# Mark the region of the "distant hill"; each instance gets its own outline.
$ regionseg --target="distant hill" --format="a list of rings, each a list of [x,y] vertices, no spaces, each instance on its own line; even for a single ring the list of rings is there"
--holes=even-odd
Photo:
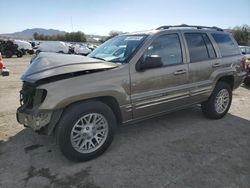
[[[30,29],[26,29],[22,31],[18,32],[2,34],[0,34],[0,38],[4,38],[19,39],[23,39],[28,40],[33,38],[33,35],[36,31],[39,34],[48,35],[50,36],[60,34],[64,34],[65,32],[66,31],[62,31],[54,29],[35,28],[34,28]],[[98,40],[103,36],[97,35],[92,35],[86,34],[87,41],[90,42],[94,42],[92,43],[98,42]]]
[[[29,39],[32,38],[34,33],[36,32],[40,34],[47,35],[51,36],[52,35],[62,34],[66,32],[64,31],[63,31],[52,29],[35,28],[31,29],[27,29],[20,32],[8,33],[4,34],[0,34],[0,36],[6,37],[17,38]]]

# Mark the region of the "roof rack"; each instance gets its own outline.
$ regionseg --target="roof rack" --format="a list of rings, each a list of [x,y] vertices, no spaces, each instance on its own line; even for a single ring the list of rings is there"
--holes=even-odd
[[[200,29],[213,29],[219,31],[224,31],[223,29],[213,26],[214,27],[202,26],[190,25],[184,24],[180,24],[182,25],[170,25],[158,27],[156,30],[166,29],[178,27],[186,27]]]

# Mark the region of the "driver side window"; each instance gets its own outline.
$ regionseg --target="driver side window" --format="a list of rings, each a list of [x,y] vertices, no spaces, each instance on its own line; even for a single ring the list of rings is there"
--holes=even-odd
[[[182,52],[179,38],[177,34],[168,34],[160,36],[154,40],[150,46],[149,46],[144,54],[144,58],[146,58],[148,56],[159,56],[161,57],[162,65],[164,66],[168,66],[176,64],[180,64],[183,63],[182,56]]]

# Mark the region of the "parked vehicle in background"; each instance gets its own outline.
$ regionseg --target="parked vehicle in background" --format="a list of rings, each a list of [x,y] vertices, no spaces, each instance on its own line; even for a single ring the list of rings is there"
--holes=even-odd
[[[239,46],[243,55],[245,56],[245,59],[246,63],[245,63],[247,67],[248,71],[248,73],[244,81],[244,82],[246,85],[250,85],[250,47],[248,46]]]
[[[80,55],[88,55],[92,50],[87,47],[87,45],[83,44],[77,44],[75,45],[74,46],[74,53]]]
[[[92,159],[102,154],[109,146],[113,139],[117,125],[126,124],[149,118],[165,113],[185,108],[195,104],[201,104],[201,109],[204,115],[212,119],[220,119],[226,115],[230,107],[232,99],[232,91],[242,83],[246,73],[244,60],[237,43],[230,34],[217,27],[178,25],[180,26],[163,26],[151,31],[123,34],[108,40],[86,57],[82,56],[47,53],[41,53],[34,60],[22,77],[23,83],[20,98],[21,105],[17,110],[17,118],[18,122],[40,133],[49,135],[55,132],[61,152],[72,161],[84,161]],[[119,49],[119,55],[113,55]]]
[[[87,47],[93,51],[94,50],[99,46],[92,44],[87,44]]]
[[[243,55],[248,58],[249,62],[250,60],[250,47],[248,46],[239,46]]]
[[[40,44],[40,42],[35,41],[31,41],[30,43],[31,45],[34,50],[38,49],[38,47]]]
[[[0,54],[0,75],[5,76],[9,76],[9,71],[5,66],[4,68],[3,59],[1,53]]]
[[[37,50],[37,52],[48,52],[63,53],[68,54],[69,52],[69,47],[65,42],[57,41],[45,41],[47,42],[42,42],[39,46]]]
[[[14,42],[13,40],[14,44],[18,45],[18,50],[22,51],[23,55],[25,55],[27,53],[31,54],[30,55],[34,54],[34,51],[31,44],[29,42],[21,40],[14,40]]]
[[[15,55],[18,57],[22,57],[23,55],[22,51],[18,50],[18,46],[17,45],[12,42],[14,41],[8,40],[0,40],[0,50],[1,54],[7,58],[11,58],[14,54]]]

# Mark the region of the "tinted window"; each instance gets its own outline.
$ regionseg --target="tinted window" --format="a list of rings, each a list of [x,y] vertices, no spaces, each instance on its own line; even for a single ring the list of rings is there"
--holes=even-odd
[[[218,46],[222,56],[223,57],[234,55],[238,55],[239,54],[239,50],[237,45],[235,45],[235,44],[228,34],[222,33],[213,33],[212,35]]]
[[[215,51],[213,47],[211,42],[208,37],[207,34],[202,34],[202,36],[205,42],[208,52],[210,58],[215,58],[216,56]]]
[[[198,33],[186,33],[185,36],[187,43],[189,51],[190,61],[191,62],[193,62],[205,60],[209,58],[209,56],[206,45],[205,46],[205,41],[203,39],[202,35]]]
[[[165,66],[170,65],[182,63],[182,55],[180,42],[179,38],[177,34],[169,34],[167,35],[163,35],[155,39],[151,45],[148,48],[145,54],[145,56],[158,55],[161,57],[163,65]]]

